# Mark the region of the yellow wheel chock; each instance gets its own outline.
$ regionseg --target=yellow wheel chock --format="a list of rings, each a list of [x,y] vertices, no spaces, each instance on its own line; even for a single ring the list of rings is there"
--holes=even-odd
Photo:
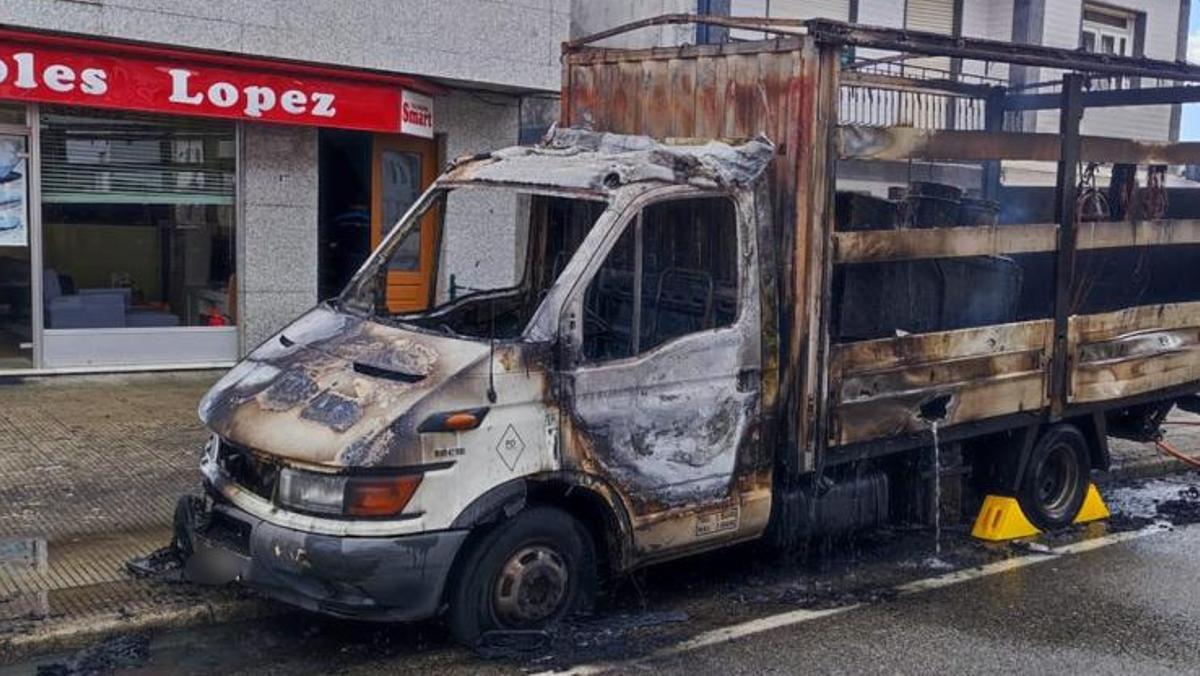
[[[1042,532],[1027,519],[1015,497],[996,495],[987,495],[972,530],[972,537],[990,541],[1001,541],[1033,536]],[[1089,484],[1084,501],[1074,521],[1076,523],[1084,523],[1108,518],[1110,513],[1094,484]]]

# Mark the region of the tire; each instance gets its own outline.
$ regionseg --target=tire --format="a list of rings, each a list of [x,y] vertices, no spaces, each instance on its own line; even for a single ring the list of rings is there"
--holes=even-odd
[[[471,545],[450,584],[448,622],[454,638],[467,646],[475,646],[485,633],[493,631],[516,631],[544,629],[575,613],[589,609],[594,599],[598,572],[595,546],[590,535],[581,523],[563,510],[551,507],[533,507],[496,526]]]
[[[1038,528],[1045,531],[1059,530],[1068,526],[1073,522],[1085,498],[1089,483],[1090,455],[1086,439],[1074,425],[1061,424],[1049,428],[1039,439],[1032,450],[1019,485],[1016,497],[1026,517]]]

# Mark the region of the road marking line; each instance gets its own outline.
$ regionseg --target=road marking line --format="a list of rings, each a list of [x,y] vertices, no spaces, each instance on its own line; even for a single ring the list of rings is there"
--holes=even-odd
[[[698,649],[728,642],[768,631],[840,614],[869,604],[855,604],[820,610],[797,609],[707,631],[674,645],[628,660],[579,665],[563,671],[544,671],[532,676],[591,676],[659,659],[675,656]],[[1044,552],[1037,552],[899,585],[893,588],[899,595],[908,595],[937,589],[1018,569],[1043,562],[1060,559],[1064,556],[1078,554],[1168,531],[1171,525],[1155,524],[1138,530],[1111,534],[1050,549]]]
[[[1137,539],[1157,533],[1169,531],[1177,527],[1165,522],[1159,522],[1138,530],[1115,533],[1102,537],[1081,541],[1056,548],[1052,551],[1061,554],[1077,554],[1095,550],[1109,545]]]
[[[708,646],[716,645],[771,630],[794,625],[846,612],[858,608],[862,604],[855,604],[820,610],[811,610],[801,609],[764,617],[703,632],[683,642],[654,651],[644,656],[628,660],[576,666],[564,671],[546,671],[532,676],[591,676],[644,662],[673,656]]]

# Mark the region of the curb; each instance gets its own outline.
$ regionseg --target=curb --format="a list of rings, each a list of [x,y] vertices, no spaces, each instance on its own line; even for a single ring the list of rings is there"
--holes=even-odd
[[[200,604],[166,609],[153,609],[128,617],[110,614],[85,617],[38,628],[30,632],[0,639],[0,665],[53,653],[77,649],[113,636],[151,630],[176,630],[221,623],[267,617],[280,612],[280,607],[262,599],[248,598],[222,600]]]
[[[1187,465],[1177,460],[1160,455],[1156,455],[1145,459],[1123,463],[1119,466],[1114,467],[1097,477],[1101,485],[1127,480],[1146,479],[1159,477],[1186,471],[1190,469]]]

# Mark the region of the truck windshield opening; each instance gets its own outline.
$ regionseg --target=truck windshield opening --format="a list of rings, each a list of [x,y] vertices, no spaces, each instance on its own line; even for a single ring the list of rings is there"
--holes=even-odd
[[[366,267],[352,281],[340,299],[345,308],[381,319],[452,335],[474,338],[512,339],[520,336],[548,291],[607,205],[603,200],[537,193],[495,186],[466,186],[432,191],[394,226]]]

